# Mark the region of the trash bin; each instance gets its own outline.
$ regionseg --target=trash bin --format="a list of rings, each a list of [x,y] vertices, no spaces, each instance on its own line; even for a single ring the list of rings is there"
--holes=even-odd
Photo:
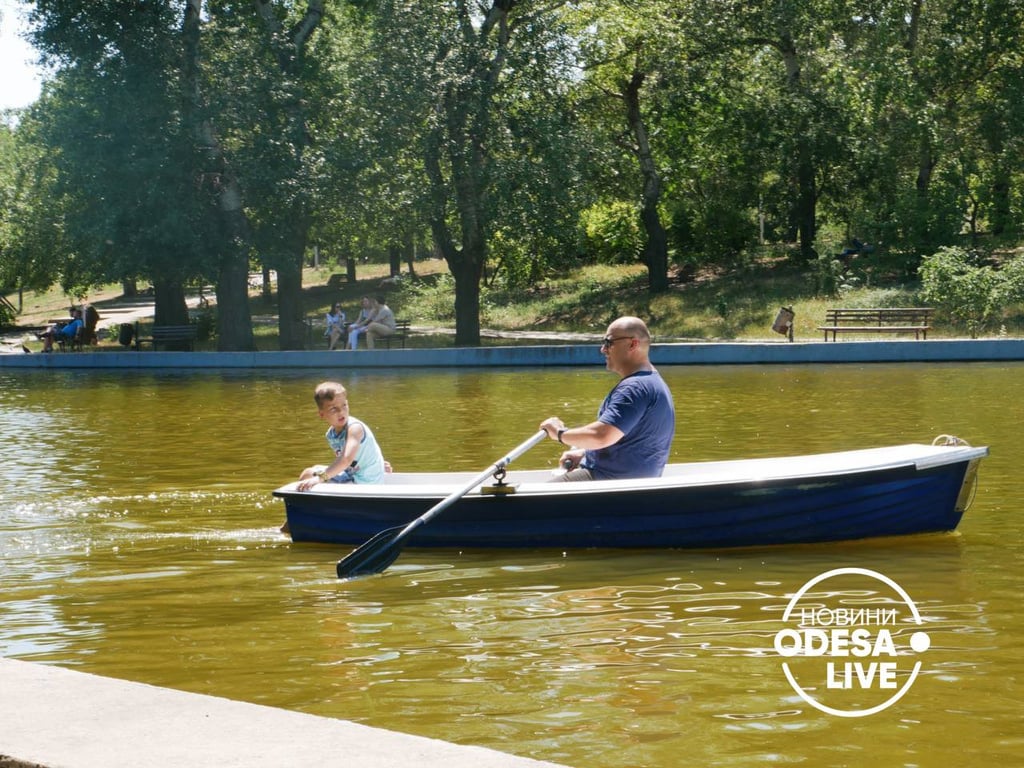
[[[793,322],[795,318],[795,314],[791,307],[781,307],[771,327],[773,331],[787,336],[789,341],[793,342]]]
[[[134,325],[130,323],[121,323],[119,329],[118,342],[123,346],[127,347],[131,345],[134,338],[135,332]]]

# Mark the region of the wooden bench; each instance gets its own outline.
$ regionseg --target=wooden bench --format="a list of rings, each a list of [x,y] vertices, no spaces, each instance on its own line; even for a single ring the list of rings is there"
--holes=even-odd
[[[408,335],[410,331],[410,320],[396,320],[396,325],[395,332],[389,336],[381,337],[376,339],[376,344],[381,344],[390,349],[393,342],[400,342],[402,348],[405,348]]]
[[[832,308],[826,310],[825,324],[817,327],[824,332],[824,340],[829,341],[829,334],[832,334],[832,341],[836,341],[839,333],[914,333],[916,339],[927,338],[927,333],[931,328],[932,308]]]
[[[347,275],[342,273],[337,273],[330,275],[326,287],[333,289],[339,289],[343,283],[347,282]]]
[[[140,350],[143,343],[150,343],[155,351],[158,345],[168,346],[173,345],[187,346],[188,351],[194,351],[194,343],[197,337],[198,326],[194,324],[162,326],[153,326],[151,336],[147,337],[140,336],[138,322],[135,323],[134,344],[136,350]]]

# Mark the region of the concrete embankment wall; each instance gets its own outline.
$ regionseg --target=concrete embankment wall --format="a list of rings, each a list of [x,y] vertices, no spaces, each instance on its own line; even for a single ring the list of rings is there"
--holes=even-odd
[[[40,664],[0,658],[0,768],[270,768],[356,765],[366,768],[559,768],[554,764],[517,757],[489,749],[465,746],[363,726],[355,723],[107,678]]]
[[[603,359],[596,344],[343,351],[227,352],[137,352],[133,351],[0,355],[0,369],[33,368],[50,369],[165,369],[323,368],[342,365],[348,368],[435,367],[528,367],[603,365]],[[1024,339],[986,339],[974,340],[795,342],[670,343],[652,345],[651,358],[656,365],[781,364],[982,362],[1024,360]]]

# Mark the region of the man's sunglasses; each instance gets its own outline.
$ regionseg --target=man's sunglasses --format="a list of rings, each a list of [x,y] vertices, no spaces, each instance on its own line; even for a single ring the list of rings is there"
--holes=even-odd
[[[615,342],[626,339],[633,339],[636,337],[630,336],[621,336],[619,337],[605,337],[602,341],[601,348],[606,349],[610,348]]]

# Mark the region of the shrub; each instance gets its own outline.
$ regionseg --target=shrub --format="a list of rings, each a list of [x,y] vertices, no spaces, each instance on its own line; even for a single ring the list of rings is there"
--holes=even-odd
[[[955,324],[965,327],[972,339],[976,338],[1003,309],[1010,296],[1005,275],[982,263],[978,255],[957,247],[943,247],[933,255],[925,258],[918,270],[922,280],[922,296],[924,300],[941,308]]]
[[[633,263],[642,251],[644,238],[640,228],[639,215],[635,205],[619,201],[592,206],[580,215],[580,249],[601,264]]]

